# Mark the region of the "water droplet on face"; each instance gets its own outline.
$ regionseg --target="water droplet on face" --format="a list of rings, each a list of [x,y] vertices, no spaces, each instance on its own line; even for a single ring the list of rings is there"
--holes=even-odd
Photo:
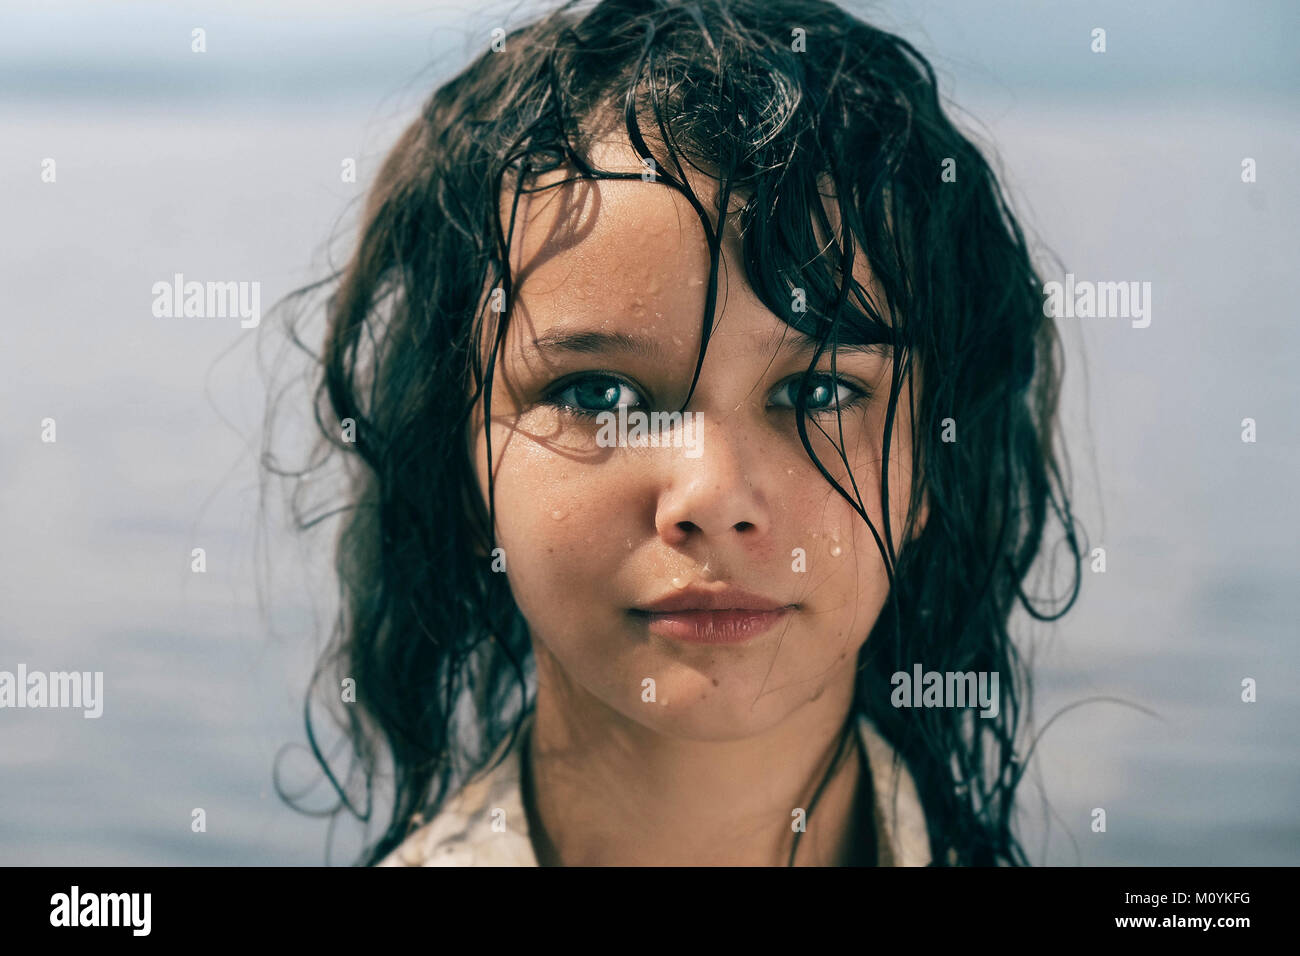
[[[551,517],[555,520],[563,520],[566,516],[566,512],[558,509],[551,512]]]
[[[672,586],[676,589],[683,589],[686,587],[686,583],[682,578],[674,577],[671,582]]]
[[[837,557],[841,556],[842,552],[842,548],[838,544],[834,544],[830,549],[830,555],[833,557]]]

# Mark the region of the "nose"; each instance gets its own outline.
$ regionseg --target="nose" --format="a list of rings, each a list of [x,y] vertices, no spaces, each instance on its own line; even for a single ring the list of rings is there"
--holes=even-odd
[[[656,531],[666,543],[677,547],[685,543],[694,535],[718,542],[748,543],[758,541],[768,534],[771,524],[770,508],[761,473],[762,451],[755,446],[756,436],[729,434],[725,424],[700,422],[700,454],[695,459],[678,453],[669,456],[664,487],[658,499],[655,516]]]

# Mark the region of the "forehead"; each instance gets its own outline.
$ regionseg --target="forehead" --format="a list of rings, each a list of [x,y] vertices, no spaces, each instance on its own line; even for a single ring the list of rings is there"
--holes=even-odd
[[[703,313],[710,262],[705,229],[690,202],[673,187],[640,180],[579,180],[552,187],[576,173],[561,168],[537,178],[519,199],[511,241],[511,269],[519,299],[533,306],[549,301],[572,309],[586,307],[618,317],[654,319],[667,308],[689,309],[697,316]],[[745,280],[741,245],[734,218],[744,204],[743,197],[731,195],[718,279],[718,307],[743,305],[765,309]],[[617,172],[641,173],[645,168],[628,142],[605,139],[594,144],[588,158],[594,167]],[[687,179],[699,202],[716,219],[718,182],[687,166]],[[874,278],[863,254],[855,254],[854,277],[875,298]],[[839,230],[838,208],[827,186],[822,201],[833,230]],[[508,226],[513,192],[502,197],[503,226]],[[830,239],[815,225],[823,249]]]

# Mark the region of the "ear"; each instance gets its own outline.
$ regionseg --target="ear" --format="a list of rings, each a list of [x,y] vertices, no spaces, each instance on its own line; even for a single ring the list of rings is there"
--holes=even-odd
[[[921,500],[917,514],[915,527],[911,536],[911,540],[915,540],[920,537],[924,531],[929,519],[930,509],[929,492],[928,488],[923,487],[921,493]]]

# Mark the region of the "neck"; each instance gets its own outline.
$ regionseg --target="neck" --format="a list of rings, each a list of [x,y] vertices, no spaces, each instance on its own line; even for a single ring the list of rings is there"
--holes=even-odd
[[[522,786],[530,833],[539,864],[546,866],[788,865],[795,840],[796,807],[803,811],[795,865],[862,865],[875,863],[870,781],[864,770],[856,724],[849,721],[853,676],[793,713],[778,726],[739,740],[703,741],[670,736],[628,718],[560,679],[544,652],[539,654],[537,705],[527,743]],[[823,780],[828,781],[813,807],[812,800]]]

